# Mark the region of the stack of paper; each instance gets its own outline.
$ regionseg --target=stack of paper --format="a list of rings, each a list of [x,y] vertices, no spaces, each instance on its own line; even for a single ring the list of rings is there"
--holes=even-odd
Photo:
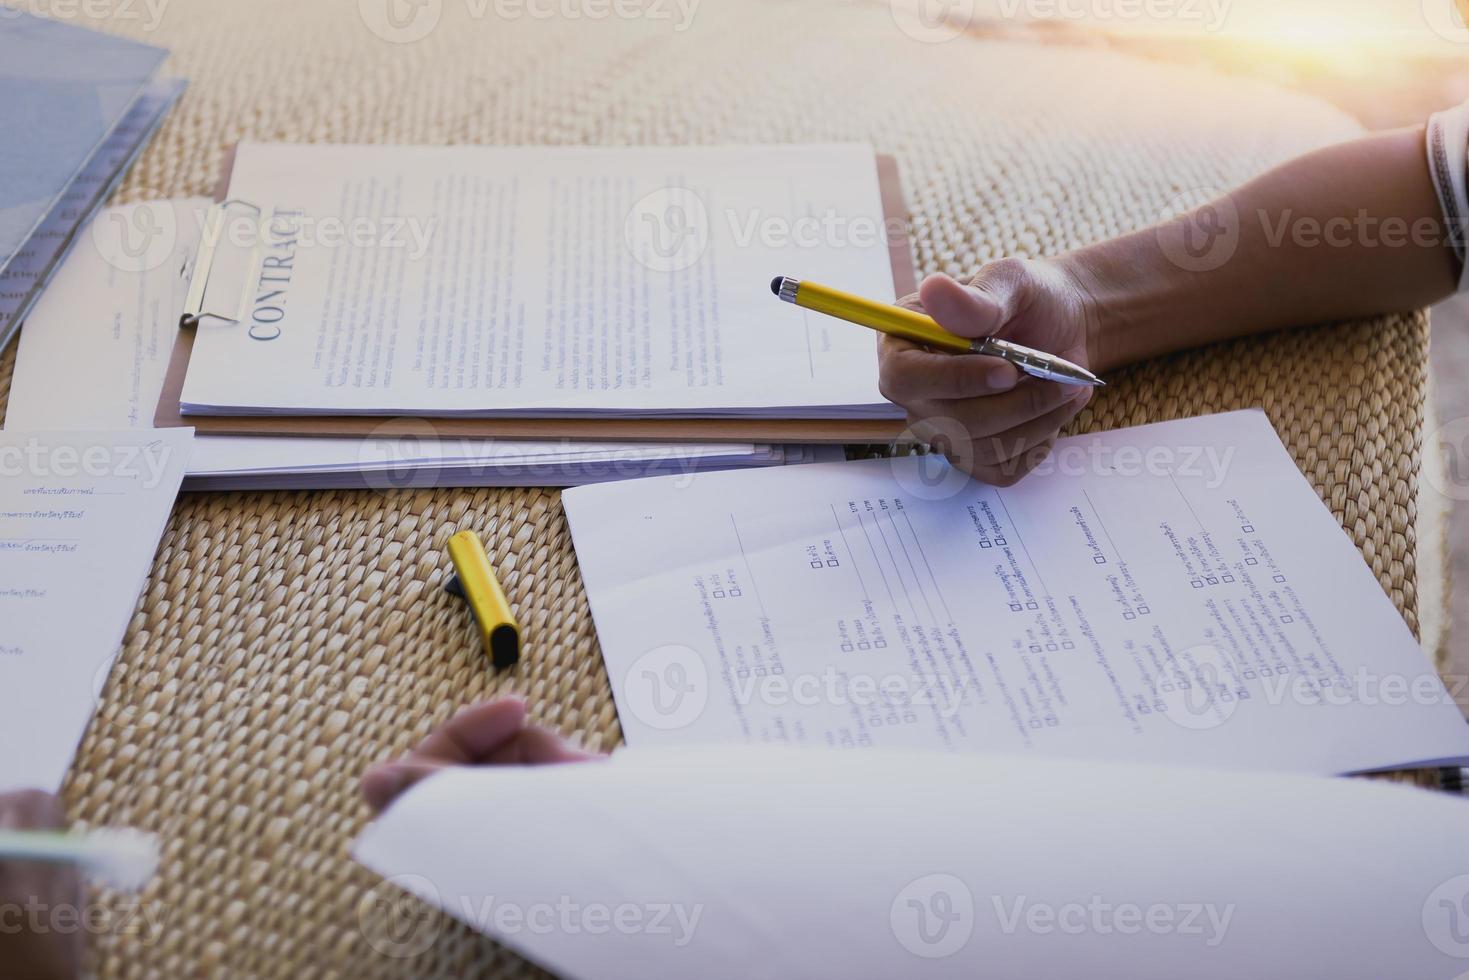
[[[209,202],[194,199],[116,207],[102,213],[83,247],[72,253],[28,318],[19,346],[6,419],[7,428],[77,429],[150,427]],[[438,438],[431,422],[404,419],[384,423],[375,435],[360,439],[287,437],[202,437],[196,440],[185,486],[190,489],[226,489],[364,487],[384,489],[433,486],[559,486],[664,474],[684,476],[713,469],[773,466],[842,457],[839,447],[776,446],[745,443],[680,444],[539,442]],[[141,227],[156,229],[156,236],[143,253],[127,249],[127,230]]]
[[[181,80],[152,80],[166,54],[164,50],[8,9],[0,17],[0,175],[0,349],[6,345],[76,237],[79,228],[103,202],[185,86]],[[128,229],[130,246],[146,249],[150,228]]]
[[[387,490],[423,487],[528,486],[547,487],[570,486],[662,475],[685,479],[697,473],[832,460],[843,456],[840,447],[720,444],[517,443],[512,441],[462,440],[425,445],[421,440],[279,439],[199,437],[199,461],[191,464],[186,490],[218,490],[360,488]]]
[[[719,741],[776,742],[843,747],[932,748],[1334,773],[1462,762],[1469,758],[1469,727],[1373,574],[1294,464],[1263,413],[1252,410],[1064,439],[1038,472],[1010,490],[975,484],[933,456],[837,463],[774,472],[710,475],[685,488],[657,479],[568,491],[564,502],[624,731],[631,745]]]
[[[386,878],[372,907],[382,909],[400,887],[496,938],[562,977],[643,980],[704,977],[797,980],[841,978],[954,978],[958,980],[1237,980],[1241,978],[1451,980],[1468,966],[1469,804],[1458,798],[1363,781],[1027,759],[979,759],[930,753],[844,753],[762,747],[628,750],[603,763],[448,770],[410,791],[365,833],[353,853]],[[376,942],[404,942],[390,922],[365,915],[362,926]]]
[[[894,419],[903,415],[878,392],[874,337],[868,332],[774,302],[767,283],[782,271],[882,298],[894,296],[896,278],[877,159],[871,146],[855,144],[621,149],[240,145],[229,184],[229,196],[259,211],[260,235],[246,247],[223,248],[208,280],[206,308],[237,321],[206,319],[199,325],[179,402],[185,416],[424,416],[490,418],[633,418]]]

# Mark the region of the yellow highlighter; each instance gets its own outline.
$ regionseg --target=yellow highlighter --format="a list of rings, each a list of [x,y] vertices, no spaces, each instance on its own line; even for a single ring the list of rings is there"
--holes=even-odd
[[[1087,369],[1061,358],[1025,346],[994,338],[968,339],[946,331],[932,317],[889,304],[881,303],[818,284],[786,277],[777,277],[771,281],[771,291],[783,301],[938,350],[956,354],[978,354],[1005,359],[1030,376],[1065,384],[1083,386],[1101,386],[1105,383]]]
[[[481,540],[474,531],[460,531],[452,536],[448,543],[448,550],[457,574],[446,586],[447,591],[463,597],[469,604],[481,632],[484,647],[496,668],[507,668],[518,663],[520,648],[520,631],[503,590],[494,573]]]

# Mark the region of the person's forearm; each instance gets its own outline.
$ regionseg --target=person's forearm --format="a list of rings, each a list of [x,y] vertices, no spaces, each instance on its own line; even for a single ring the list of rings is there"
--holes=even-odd
[[[1095,369],[1106,370],[1171,351],[1275,329],[1420,308],[1452,294],[1459,271],[1426,160],[1422,129],[1383,134],[1319,151],[1275,169],[1213,203],[1162,225],[1063,255],[1057,259],[1089,296],[1095,320],[1090,346]]]

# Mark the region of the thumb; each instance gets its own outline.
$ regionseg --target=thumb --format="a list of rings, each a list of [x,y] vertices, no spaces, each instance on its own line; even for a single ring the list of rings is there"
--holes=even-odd
[[[931,275],[922,283],[918,294],[924,310],[949,332],[972,339],[1003,335],[1006,327],[1019,312],[1028,281],[1027,276],[1010,260],[987,265],[966,284],[944,275]]]
[[[369,806],[375,811],[382,811],[399,796],[419,781],[449,766],[445,763],[410,758],[401,761],[376,764],[368,769],[361,781],[361,790]]]
[[[1019,307],[1025,279],[1011,274],[1005,264],[995,264],[982,269],[967,285],[943,275],[930,276],[922,283],[919,294],[924,310],[943,328],[956,335],[970,339],[1004,336]],[[1020,381],[1020,372],[1013,365],[996,358],[988,382],[997,391],[1007,390]]]

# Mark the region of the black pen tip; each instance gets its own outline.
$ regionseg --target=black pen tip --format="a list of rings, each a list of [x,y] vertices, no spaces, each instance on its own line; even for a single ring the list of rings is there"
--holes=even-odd
[[[784,277],[782,276],[778,276],[771,279],[770,286],[771,291],[774,295],[779,296],[781,283]]]

